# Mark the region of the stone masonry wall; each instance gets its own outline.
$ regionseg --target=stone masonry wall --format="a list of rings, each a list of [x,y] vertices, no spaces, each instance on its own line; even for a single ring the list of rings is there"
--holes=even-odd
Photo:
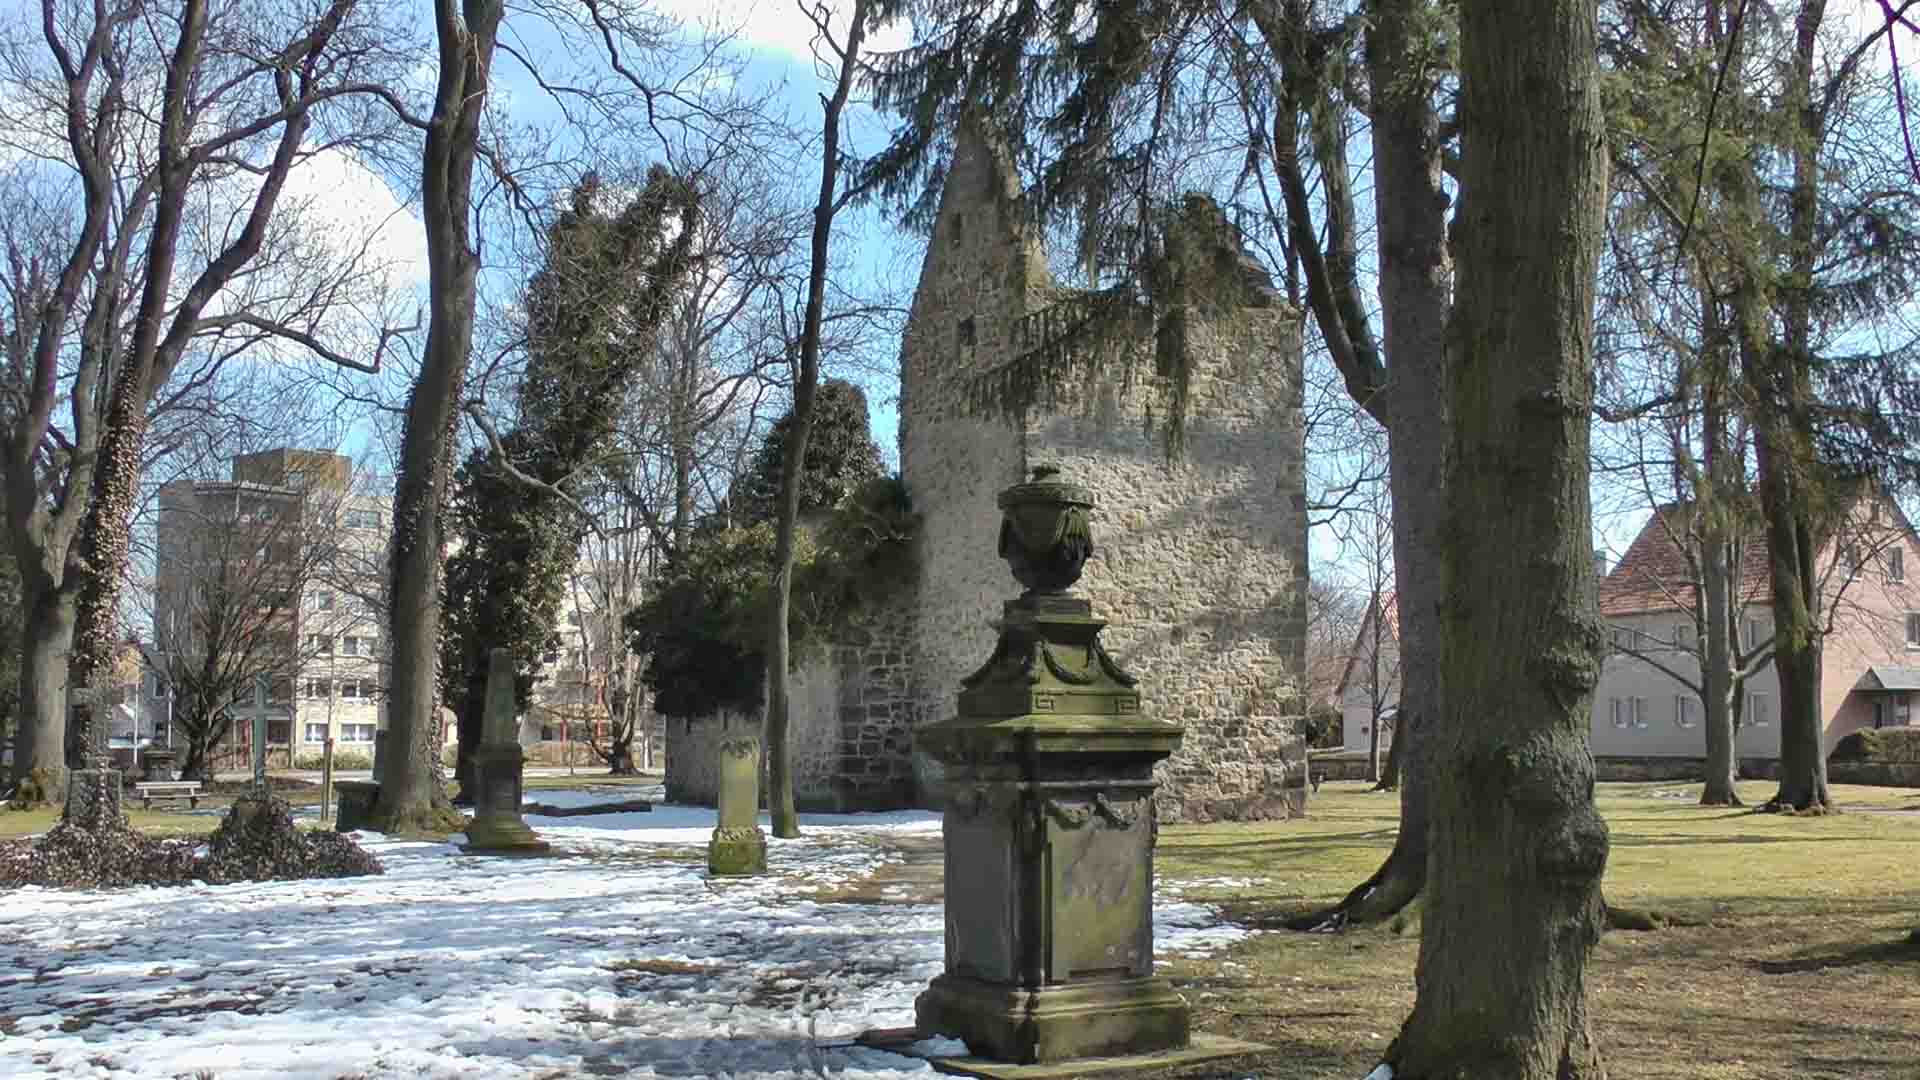
[[[901,462],[916,512],[921,513],[919,618],[912,634],[914,723],[925,724],[953,714],[960,679],[990,655],[1001,604],[1019,592],[996,552],[1000,516],[993,496],[1037,464],[1051,463],[1095,494],[1095,552],[1079,587],[1111,626],[1104,636],[1110,651],[1141,680],[1143,711],[1185,724],[1183,748],[1162,767],[1160,811],[1167,821],[1287,816],[1303,792],[1299,681],[1304,665],[1306,542],[1298,316],[1283,305],[1188,312],[1184,331],[1193,369],[1184,453],[1169,463],[1148,415],[1164,415],[1163,390],[1147,380],[1101,379],[1069,410],[1016,425],[969,416],[967,377],[1013,357],[1024,347],[1022,319],[1067,295],[1053,284],[1018,202],[1018,182],[989,139],[970,131],[959,140],[911,314],[902,359]],[[917,760],[923,785],[937,781],[937,766]]]
[[[796,808],[807,812],[895,809],[914,805],[915,793],[910,756],[911,706],[905,633],[910,622],[910,607],[888,607],[857,623],[841,636],[841,642],[803,658],[790,679],[791,726]],[[718,777],[716,756],[721,735],[751,724],[756,731],[763,728],[764,709],[750,716],[734,713],[667,721],[666,795],[669,802],[711,805],[717,796]]]

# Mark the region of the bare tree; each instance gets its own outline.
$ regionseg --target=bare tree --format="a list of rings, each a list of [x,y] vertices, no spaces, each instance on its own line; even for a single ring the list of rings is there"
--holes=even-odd
[[[5,52],[9,137],[18,153],[69,169],[77,226],[60,232],[60,246],[43,263],[32,313],[33,343],[15,369],[21,406],[12,418],[6,467],[10,489],[23,496],[13,507],[13,545],[22,567],[32,564],[36,630],[27,644],[35,721],[17,772],[54,766],[64,724],[54,646],[72,634],[72,678],[83,680],[109,663],[119,624],[118,602],[152,413],[218,370],[242,342],[275,339],[337,363],[371,366],[369,354],[351,357],[321,341],[321,314],[340,294],[337,259],[299,286],[302,262],[287,263],[279,279],[253,261],[266,249],[284,254],[293,232],[276,224],[274,208],[292,170],[317,153],[379,136],[343,100],[390,60],[387,29],[350,0],[298,12],[271,4],[212,5],[196,0],[158,11],[144,4],[69,4],[45,0],[38,6],[37,47],[17,38]],[[50,424],[54,404],[64,389],[74,408],[71,432]],[[184,386],[169,385],[184,370],[192,374]]]
[[[842,185],[844,115],[855,81],[863,69],[863,44],[878,7],[876,0],[850,0],[844,42],[832,30],[831,10],[822,2],[800,10],[814,23],[815,60],[832,83],[831,94],[822,94],[821,169],[817,200],[814,207],[806,299],[793,388],[792,420],[782,464],[774,559],[774,601],[769,630],[767,720],[768,800],[774,836],[788,838],[799,836],[790,748],[790,619],[793,575],[801,493],[800,477],[813,418],[813,402],[819,379],[834,220],[839,212],[865,193],[865,180]]]

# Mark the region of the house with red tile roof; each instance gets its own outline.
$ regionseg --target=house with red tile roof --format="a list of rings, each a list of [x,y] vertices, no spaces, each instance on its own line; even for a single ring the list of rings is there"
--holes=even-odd
[[[1703,704],[1686,682],[1698,683],[1703,644],[1695,615],[1697,576],[1687,555],[1691,505],[1671,504],[1657,508],[1614,568],[1598,584],[1599,609],[1612,646],[1593,700],[1592,752],[1600,758],[1703,758]],[[1920,692],[1920,586],[1907,573],[1920,574],[1920,553],[1912,526],[1891,500],[1872,495],[1859,500],[1816,558],[1823,577],[1820,621],[1825,629],[1821,706],[1827,751],[1854,729],[1912,723],[1913,697]],[[1771,760],[1779,757],[1779,693],[1777,676],[1766,656],[1773,632],[1770,602],[1771,579],[1764,536],[1756,531],[1741,544],[1732,586],[1737,608],[1735,647],[1753,670],[1744,683],[1736,742],[1737,758]]]

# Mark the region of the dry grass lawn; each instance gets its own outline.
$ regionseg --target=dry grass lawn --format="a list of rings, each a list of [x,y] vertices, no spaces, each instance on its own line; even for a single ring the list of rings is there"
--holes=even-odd
[[[1680,924],[1649,933],[1609,932],[1588,967],[1595,1020],[1612,1076],[1653,1080],[1915,1080],[1920,1077],[1920,947],[1907,938],[1920,924],[1920,812],[1920,792],[1842,786],[1835,795],[1855,812],[1820,818],[1790,818],[1695,805],[1697,785],[1601,784],[1600,801],[1614,840],[1605,886],[1609,901],[1669,915]],[[1400,926],[1312,936],[1277,930],[1207,959],[1173,958],[1168,971],[1195,1005],[1197,1026],[1278,1047],[1272,1057],[1182,1073],[1187,1077],[1360,1078],[1371,1068],[1410,1006],[1419,935],[1417,915]],[[1398,801],[1355,784],[1329,784],[1320,791],[1307,822],[1165,827],[1160,846],[1160,875],[1191,897],[1214,900],[1257,926],[1337,898],[1378,864],[1392,843]],[[1763,802],[1772,784],[1742,785],[1749,803]]]

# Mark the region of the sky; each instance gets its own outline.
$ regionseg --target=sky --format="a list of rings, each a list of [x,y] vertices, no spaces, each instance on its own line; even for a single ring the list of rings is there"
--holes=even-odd
[[[285,199],[302,205],[340,239],[370,237],[367,248],[389,268],[401,291],[423,299],[426,279],[425,241],[415,199],[403,178],[389,177],[344,153],[330,151],[313,159],[291,179]],[[765,0],[658,0],[659,11],[714,30],[733,30],[738,48],[750,58],[739,75],[747,83],[775,87],[798,124],[817,128],[819,76],[810,54],[811,25],[793,3]],[[874,208],[850,208],[836,229],[836,244],[864,270],[910,277],[918,266],[919,241],[892,228]],[[557,127],[555,104],[515,61],[505,56],[496,61],[496,93],[504,115],[515,125]],[[872,408],[874,437],[896,461],[897,378],[862,375]],[[1645,512],[1603,513],[1596,522],[1598,547],[1618,553],[1637,530]],[[521,17],[510,22],[508,41],[525,53],[548,56],[568,46]],[[342,451],[379,460],[374,425],[362,424],[348,432]],[[854,154],[876,150],[884,135],[871,113],[865,113],[854,125]],[[1878,17],[1877,0],[1848,0],[1841,6],[1850,27],[1869,28]],[[1316,566],[1329,566],[1344,557],[1330,535],[1323,530],[1312,538]],[[899,47],[908,41],[904,26],[884,27],[869,43],[877,52]],[[423,87],[432,81],[431,56],[424,56],[414,76]],[[487,283],[495,291],[510,292],[514,282],[497,273]],[[0,0],[0,9],[26,10],[26,0]],[[1920,55],[1920,38],[1906,41],[1913,55]],[[815,182],[808,176],[795,178],[810,190]],[[1879,70],[1887,70],[1884,53],[1875,58]]]

